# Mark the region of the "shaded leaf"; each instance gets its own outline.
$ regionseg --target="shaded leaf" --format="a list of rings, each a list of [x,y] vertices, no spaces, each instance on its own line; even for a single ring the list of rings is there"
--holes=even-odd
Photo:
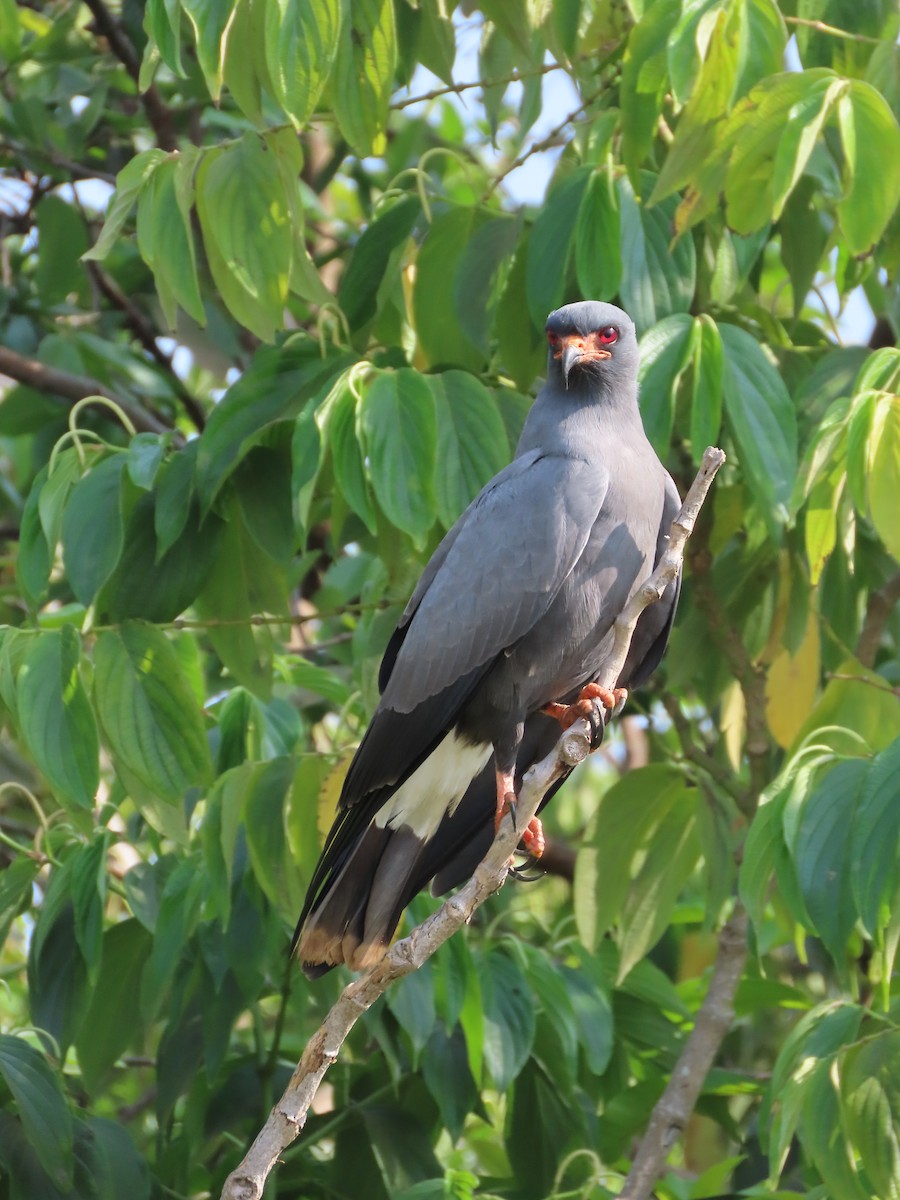
[[[85,809],[92,807],[99,780],[99,741],[93,712],[79,675],[80,645],[77,633],[69,626],[56,631],[44,632],[33,639],[25,655],[17,678],[18,718],[22,733],[37,764],[60,798],[69,806]]]
[[[180,800],[188,786],[205,782],[210,772],[210,758],[202,716],[170,643],[162,632],[143,622],[125,622],[119,629],[103,631],[98,637],[95,655],[95,682],[97,711],[114,760],[160,797],[172,803]]]

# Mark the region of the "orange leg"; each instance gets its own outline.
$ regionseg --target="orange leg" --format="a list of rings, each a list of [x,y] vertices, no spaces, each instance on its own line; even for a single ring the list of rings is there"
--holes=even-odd
[[[563,729],[568,728],[582,717],[590,718],[594,700],[599,700],[610,713],[616,714],[624,707],[628,694],[627,689],[617,688],[611,691],[595,683],[589,683],[583,687],[578,699],[570,705],[552,703],[545,706],[543,712],[559,721]]]
[[[524,831],[521,839],[522,845],[527,853],[536,860],[542,858],[545,848],[545,839],[541,821],[538,817],[534,817]]]
[[[500,824],[507,813],[512,812],[515,821],[515,815],[516,801],[514,771],[504,772],[497,770],[496,777],[497,797],[495,815],[495,833],[499,830]]]

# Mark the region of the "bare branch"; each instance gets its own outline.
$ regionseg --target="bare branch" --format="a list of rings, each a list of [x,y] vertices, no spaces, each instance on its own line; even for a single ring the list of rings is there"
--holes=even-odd
[[[73,403],[92,395],[100,395],[112,400],[125,412],[139,431],[158,433],[168,432],[171,428],[154,414],[127,401],[112,392],[98,381],[89,377],[78,376],[21,355],[9,348],[0,346],[0,375],[5,375],[36,390],[57,395]]]
[[[622,1191],[618,1200],[649,1200],[671,1149],[683,1132],[696,1104],[704,1081],[731,1026],[734,1013],[734,998],[742,973],[747,953],[747,913],[739,906],[719,934],[718,953],[707,993],[694,1025],[670,1077],[669,1083],[655,1106]]]
[[[900,571],[893,576],[879,589],[871,593],[868,600],[864,622],[856,647],[856,656],[865,667],[873,668],[887,621],[900,599]]]
[[[440,945],[471,919],[476,909],[504,884],[519,838],[551,785],[589,755],[590,734],[587,722],[582,719],[563,732],[553,751],[525,774],[518,800],[515,826],[510,815],[504,821],[488,853],[466,886],[445,901],[439,910],[390,949],[384,959],[348,985],[308,1044],[285,1092],[239,1166],[227,1177],[221,1200],[261,1200],[266,1180],[281,1153],[301,1133],[314,1097],[329,1067],[336,1061],[344,1041],[359,1018],[394,981],[421,967]],[[671,529],[669,545],[656,569],[628,604],[616,624],[614,646],[596,681],[608,689],[615,687],[625,662],[636,623],[646,607],[660,598],[680,568],[686,543],[715,475],[726,458],[722,450],[707,449],[701,468]],[[699,1093],[702,1076],[692,1099]]]
[[[93,15],[97,32],[106,39],[112,51],[122,64],[137,86],[140,87],[140,59],[132,43],[117,19],[107,7],[103,0],[84,0]],[[140,97],[149,121],[156,135],[158,147],[168,151],[177,150],[177,141],[172,125],[172,115],[163,101],[155,84],[151,85]]]
[[[205,426],[205,414],[200,403],[185,385],[174,369],[172,357],[161,349],[158,343],[159,334],[151,321],[119,286],[96,262],[88,261],[86,265],[101,291],[124,315],[129,327],[145,349],[167,374],[169,385],[180,401],[197,430],[202,432]]]

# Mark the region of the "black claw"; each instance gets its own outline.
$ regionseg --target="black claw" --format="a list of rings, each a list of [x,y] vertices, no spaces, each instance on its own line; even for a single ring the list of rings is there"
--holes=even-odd
[[[517,800],[515,795],[511,795],[508,801],[509,812],[510,812],[514,829],[518,830],[517,821]]]
[[[588,719],[590,730],[591,751],[596,750],[602,743],[605,731],[608,712],[604,705],[598,700],[594,700],[591,704]]]
[[[532,855],[526,854],[523,861],[520,865],[510,868],[509,874],[513,877],[516,882],[523,883],[528,883],[535,882],[541,879],[545,876],[546,872],[540,868],[538,859],[535,859]],[[529,871],[534,872],[529,875]]]

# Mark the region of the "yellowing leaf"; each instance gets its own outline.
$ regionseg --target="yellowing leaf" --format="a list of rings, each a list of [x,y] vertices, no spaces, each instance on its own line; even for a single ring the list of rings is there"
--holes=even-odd
[[[820,645],[817,619],[814,613],[810,614],[804,639],[794,655],[785,649],[772,662],[767,675],[765,697],[766,719],[775,740],[785,749],[791,744],[815,701],[820,671]]]
[[[320,841],[323,845],[336,816],[338,803],[346,775],[355,752],[355,748],[345,752],[325,778],[318,793],[318,810],[317,827]]]
[[[900,474],[900,396],[886,396],[880,401],[873,425],[873,436],[876,440],[872,451],[871,468],[868,480],[868,499],[871,518],[877,532],[894,558],[900,561]]]
[[[725,692],[720,707],[720,727],[729,761],[735,772],[740,770],[742,754],[746,708],[740,684],[735,680]]]

